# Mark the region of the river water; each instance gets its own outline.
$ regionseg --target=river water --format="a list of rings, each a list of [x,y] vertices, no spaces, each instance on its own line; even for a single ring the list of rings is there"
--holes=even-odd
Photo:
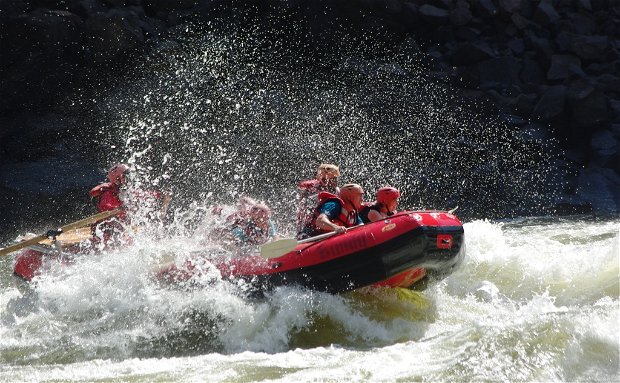
[[[413,289],[366,291],[334,295],[307,291],[294,287],[279,288],[261,299],[245,298],[243,286],[224,281],[209,273],[185,288],[171,288],[152,282],[151,266],[163,257],[180,259],[204,245],[199,235],[161,239],[151,233],[137,234],[134,245],[118,251],[78,258],[72,267],[53,266],[36,284],[36,298],[23,299],[13,283],[11,255],[0,259],[0,382],[48,381],[311,382],[437,382],[472,381],[499,382],[612,382],[620,380],[620,269],[620,221],[580,218],[536,218],[502,221],[474,221],[465,223],[466,258],[460,269],[441,281],[430,281]]]

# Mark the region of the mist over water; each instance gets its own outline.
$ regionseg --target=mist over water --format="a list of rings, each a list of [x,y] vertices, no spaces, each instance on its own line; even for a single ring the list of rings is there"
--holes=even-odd
[[[317,165],[323,162],[338,163],[343,171],[341,183],[358,182],[368,189],[371,200],[377,187],[395,185],[404,192],[402,207],[423,209],[449,209],[458,205],[464,217],[483,217],[519,215],[543,212],[549,206],[560,185],[554,179],[550,156],[554,143],[522,138],[524,133],[502,121],[489,105],[471,105],[440,79],[434,78],[428,58],[419,54],[415,41],[409,40],[388,51],[370,37],[346,35],[340,47],[318,53],[314,50],[309,54],[289,40],[290,34],[277,35],[257,25],[223,30],[221,26],[209,25],[179,30],[178,34],[154,45],[146,58],[137,62],[124,83],[97,96],[95,120],[100,127],[100,141],[110,143],[110,162],[127,160],[135,164],[143,182],[174,191],[176,205],[185,207],[192,202],[214,201],[231,203],[242,193],[268,201],[285,221],[293,216],[296,208],[296,182],[313,177]]]

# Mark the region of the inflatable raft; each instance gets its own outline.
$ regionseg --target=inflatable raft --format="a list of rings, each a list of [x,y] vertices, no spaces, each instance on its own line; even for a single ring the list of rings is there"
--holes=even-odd
[[[266,259],[257,255],[238,257],[207,258],[210,265],[216,267],[224,279],[244,279],[255,290],[264,291],[281,285],[297,285],[310,289],[334,293],[338,293],[368,286],[392,286],[407,287],[431,272],[447,275],[462,262],[464,257],[464,229],[458,218],[449,212],[429,211],[425,212],[402,212],[387,219],[351,229],[344,233],[323,240],[298,244],[294,249],[279,256]],[[205,268],[195,266],[190,260],[181,267],[172,264],[162,268],[157,275],[158,279],[171,283],[188,280]]]

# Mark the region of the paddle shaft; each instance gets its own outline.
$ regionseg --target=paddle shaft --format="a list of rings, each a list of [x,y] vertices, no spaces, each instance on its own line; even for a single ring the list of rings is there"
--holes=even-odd
[[[120,209],[113,209],[115,210],[105,211],[83,219],[66,225],[60,228],[61,232],[66,232],[89,225],[116,215],[122,210]],[[48,238],[46,234],[42,234],[33,238],[26,240],[4,248],[0,250],[0,257],[8,254],[38,243]]]
[[[344,234],[333,231],[297,241],[295,238],[288,238],[282,239],[262,245],[260,248],[262,257],[267,259],[279,257],[295,249],[296,245],[314,242],[329,238],[338,234]],[[363,225],[358,225],[348,228],[348,230],[358,227]]]
[[[326,233],[307,238],[298,241],[297,243],[300,244],[318,241],[324,239],[329,238],[338,234],[345,234],[343,233],[338,233],[334,231],[332,231]],[[359,225],[352,226],[347,228],[347,231],[364,225],[362,224],[357,224]]]
[[[335,231],[330,232],[326,233],[323,234],[297,241],[298,244],[313,242],[327,238],[331,237],[337,234]]]

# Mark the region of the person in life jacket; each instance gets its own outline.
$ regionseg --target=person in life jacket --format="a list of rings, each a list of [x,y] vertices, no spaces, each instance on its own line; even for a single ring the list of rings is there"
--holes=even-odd
[[[94,201],[98,212],[108,211],[116,209],[124,209],[114,217],[96,223],[91,226],[93,234],[93,238],[98,238],[97,233],[101,231],[103,243],[106,244],[115,236],[124,230],[123,224],[127,222],[127,215],[125,209],[125,205],[120,196],[127,183],[127,175],[130,169],[127,164],[121,163],[110,168],[107,173],[108,181],[98,185],[90,190],[89,194]]]
[[[260,245],[265,243],[276,236],[276,227],[271,217],[271,211],[269,207],[262,203],[257,203],[247,209],[245,217],[236,220],[232,225],[230,232],[235,242],[238,246],[255,245]]]
[[[316,179],[302,181],[298,185],[300,203],[297,216],[297,232],[300,233],[310,224],[313,218],[313,213],[315,208],[319,202],[318,196],[320,192],[326,192],[337,195],[340,191],[337,184],[337,180],[341,173],[337,165],[324,163],[319,166],[317,170]]]
[[[360,212],[360,217],[364,223],[368,223],[378,221],[386,218],[395,214],[398,206],[400,195],[401,195],[399,190],[393,187],[381,187],[377,192],[375,203],[364,206]]]
[[[108,245],[111,239],[117,242],[127,243],[132,241],[127,235],[123,235],[125,227],[131,223],[136,224],[135,220],[131,222],[130,215],[134,215],[139,211],[143,212],[143,218],[148,220],[159,219],[163,221],[172,197],[171,193],[165,193],[155,190],[145,190],[133,188],[128,190],[127,179],[130,169],[127,164],[122,163],[112,166],[107,173],[108,182],[103,183],[91,189],[89,193],[93,200],[98,212],[119,209],[123,210],[114,217],[96,223],[91,226],[93,237],[92,242],[97,245],[102,240],[104,245]]]
[[[108,170],[107,175],[108,181],[97,186],[90,190],[89,194],[95,201],[98,212],[108,211],[124,207],[120,197],[121,188],[125,186],[127,182],[126,176],[129,171],[129,166],[121,163],[114,166]]]
[[[258,202],[252,198],[248,196],[241,196],[238,201],[236,206],[238,210],[231,214],[226,217],[226,224],[230,224],[238,220],[243,220],[249,215],[249,211],[251,207],[258,204]],[[220,216],[222,212],[222,206],[216,205],[212,207],[211,213],[215,215]]]
[[[311,222],[298,236],[299,239],[315,236],[327,232],[334,231],[338,233],[346,232],[347,228],[363,224],[358,212],[362,205],[364,190],[359,184],[346,184],[340,190],[339,196],[330,193],[324,192],[319,193],[320,202],[315,210],[313,218]]]

